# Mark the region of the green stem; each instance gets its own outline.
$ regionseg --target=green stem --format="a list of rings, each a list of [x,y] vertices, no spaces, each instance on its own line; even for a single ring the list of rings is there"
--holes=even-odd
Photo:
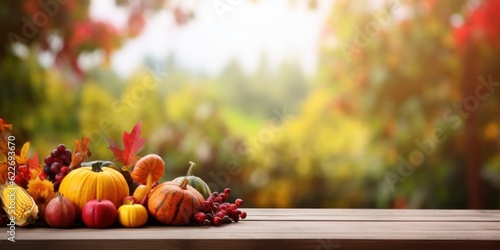
[[[102,166],[106,166],[115,165],[115,163],[111,161],[103,161],[95,160],[97,161],[83,162],[80,164],[82,167],[91,166],[96,163],[99,162],[101,162]]]
[[[187,176],[192,176],[194,171],[194,167],[197,165],[193,162],[191,160],[189,163],[191,164],[187,172]]]
[[[102,162],[100,161],[98,161],[92,164],[92,171],[95,172],[102,172]]]

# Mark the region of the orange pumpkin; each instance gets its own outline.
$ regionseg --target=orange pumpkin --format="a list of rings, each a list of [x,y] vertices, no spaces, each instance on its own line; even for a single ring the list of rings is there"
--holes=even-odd
[[[141,158],[135,165],[131,176],[133,180],[143,185],[138,186],[133,194],[133,197],[140,201],[150,192],[152,184],[160,179],[163,175],[165,170],[165,166],[164,162],[161,157],[155,154],[150,154]]]
[[[181,184],[171,181],[160,184],[149,194],[147,205],[149,213],[161,223],[168,225],[185,225],[189,224],[191,219],[194,214],[200,211],[202,201],[204,200],[202,195],[194,188],[188,185],[188,179],[184,177],[184,180]]]

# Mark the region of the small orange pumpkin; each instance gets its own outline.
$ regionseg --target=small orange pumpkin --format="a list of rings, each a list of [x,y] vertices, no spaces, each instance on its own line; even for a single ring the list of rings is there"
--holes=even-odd
[[[135,165],[131,176],[133,180],[143,185],[138,186],[134,192],[132,196],[138,200],[138,201],[142,201],[145,196],[150,192],[152,184],[157,181],[163,176],[165,169],[165,164],[161,157],[155,154],[148,154],[140,159]]]
[[[160,184],[149,194],[147,205],[149,213],[161,223],[168,225],[185,225],[189,224],[191,219],[194,214],[200,211],[202,201],[204,200],[202,195],[194,188],[188,185],[188,179],[184,177],[184,180],[181,184],[171,181]]]

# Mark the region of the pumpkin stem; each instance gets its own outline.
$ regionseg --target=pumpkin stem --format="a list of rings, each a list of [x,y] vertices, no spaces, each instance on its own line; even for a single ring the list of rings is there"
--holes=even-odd
[[[191,161],[188,162],[191,164],[187,172],[187,176],[192,176],[194,171],[194,167],[197,165],[193,162]]]
[[[100,161],[98,161],[92,164],[92,171],[95,172],[102,172],[102,162]]]
[[[149,172],[147,177],[146,184],[146,188],[148,191],[148,193],[151,189],[152,183],[152,174],[153,173]]]
[[[184,178],[181,184],[180,185],[181,188],[183,189],[187,189],[188,180],[186,175],[185,177],[184,175]]]
[[[133,199],[126,199],[123,201],[123,205],[134,205],[135,203]]]

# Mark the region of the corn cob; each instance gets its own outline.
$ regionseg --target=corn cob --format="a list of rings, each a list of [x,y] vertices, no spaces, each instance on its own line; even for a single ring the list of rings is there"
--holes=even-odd
[[[3,203],[3,207],[5,211],[9,217],[14,217],[14,223],[19,226],[23,226],[31,224],[35,222],[37,218],[38,212],[38,208],[32,197],[21,187],[15,184],[11,185],[7,182],[0,186],[0,197]]]

